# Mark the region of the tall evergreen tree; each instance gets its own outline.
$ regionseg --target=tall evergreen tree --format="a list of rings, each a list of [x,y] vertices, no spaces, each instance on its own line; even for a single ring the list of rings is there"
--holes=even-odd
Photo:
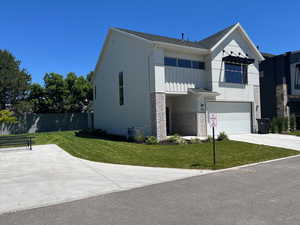
[[[30,83],[31,77],[25,69],[20,68],[21,62],[14,57],[9,51],[5,50],[0,50],[0,109],[13,108],[16,103],[23,100],[26,96]]]

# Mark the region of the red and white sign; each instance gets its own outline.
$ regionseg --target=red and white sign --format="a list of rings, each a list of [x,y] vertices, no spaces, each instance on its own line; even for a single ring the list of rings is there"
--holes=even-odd
[[[217,114],[215,113],[209,113],[208,117],[210,117],[208,119],[210,127],[217,127]]]

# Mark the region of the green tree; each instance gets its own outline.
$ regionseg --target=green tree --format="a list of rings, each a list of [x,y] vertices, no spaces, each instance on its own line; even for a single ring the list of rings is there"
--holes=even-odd
[[[45,90],[45,103],[47,104],[48,112],[53,112],[60,113],[68,111],[69,106],[68,103],[69,89],[68,91],[67,85],[62,75],[61,75],[54,73],[46,73],[45,78],[44,76]]]
[[[35,83],[30,86],[29,95],[27,99],[32,108],[32,112],[39,113],[45,113],[49,112],[49,107],[47,103],[48,102],[46,96],[45,88],[40,85],[40,84]]]
[[[91,72],[87,74],[87,79],[91,84],[95,76],[95,72],[93,71],[91,71]]]
[[[13,112],[8,110],[0,110],[0,124],[3,123],[15,123],[17,122],[17,118],[13,115]]]
[[[69,111],[72,112],[79,112],[86,111],[88,107],[89,103],[92,98],[92,87],[90,82],[85,77],[81,76],[77,77],[75,73],[69,73],[66,78],[66,82],[68,87],[68,90],[70,94],[68,99],[69,101]]]
[[[13,108],[16,103],[25,99],[30,83],[31,77],[25,69],[21,69],[20,66],[21,62],[14,57],[9,51],[5,50],[0,50],[0,109]]]
[[[86,77],[82,76],[77,76],[75,73],[71,72],[67,74],[66,78],[59,74],[53,73],[46,73],[44,77],[44,86],[37,84],[31,84],[29,94],[27,99],[31,106],[33,112],[38,113],[53,113],[76,112],[81,112],[88,111],[92,97],[92,86]]]

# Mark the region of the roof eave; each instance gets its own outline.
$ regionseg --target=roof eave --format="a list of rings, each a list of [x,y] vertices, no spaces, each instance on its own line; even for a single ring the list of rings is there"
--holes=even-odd
[[[200,48],[188,46],[179,45],[170,43],[155,41],[152,42],[158,47],[167,48],[177,50],[181,50],[190,51],[196,53],[208,54],[210,53],[210,49]]]

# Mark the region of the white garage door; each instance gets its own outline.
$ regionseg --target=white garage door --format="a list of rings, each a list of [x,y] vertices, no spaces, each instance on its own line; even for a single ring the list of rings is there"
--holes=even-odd
[[[236,134],[251,133],[251,103],[243,103],[223,102],[207,102],[207,109],[208,113],[217,113],[217,127],[215,131],[217,135],[221,132],[225,132],[227,134]],[[212,131],[211,127],[207,123],[208,129],[208,134],[212,136]]]

